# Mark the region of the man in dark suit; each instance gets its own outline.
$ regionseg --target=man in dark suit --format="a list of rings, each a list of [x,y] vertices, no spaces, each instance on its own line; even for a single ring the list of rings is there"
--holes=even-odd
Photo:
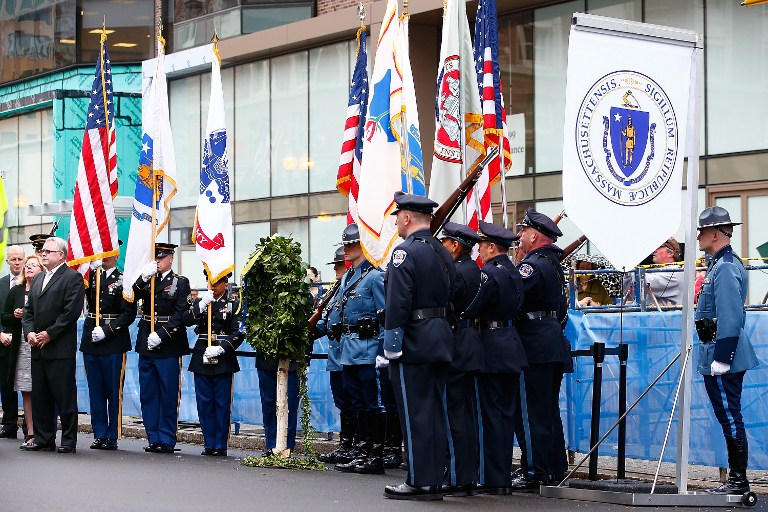
[[[58,449],[59,453],[72,453],[76,451],[78,417],[76,379],[77,321],[82,311],[85,292],[83,278],[78,272],[66,266],[67,242],[58,237],[52,237],[46,240],[42,250],[42,260],[47,272],[37,275],[32,284],[22,320],[23,336],[31,344],[33,396],[32,407],[34,420],[35,442],[31,445],[22,445],[24,451],[51,451],[55,450],[56,420],[55,410],[58,410],[62,425],[61,445]]]
[[[16,439],[18,430],[18,394],[14,389],[14,358],[9,345],[0,344],[0,398],[3,411],[2,426],[0,430],[0,438],[7,438]],[[10,273],[0,279],[0,310],[2,310],[10,290],[16,283],[16,280],[20,275],[24,260],[24,251],[20,246],[14,245],[7,248],[6,261],[9,267]]]

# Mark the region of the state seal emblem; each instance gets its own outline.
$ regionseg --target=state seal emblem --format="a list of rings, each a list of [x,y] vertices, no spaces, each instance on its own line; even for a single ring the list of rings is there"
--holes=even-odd
[[[574,137],[582,169],[595,189],[607,199],[617,204],[628,206],[642,205],[652,201],[665,187],[673,173],[680,148],[677,118],[672,104],[661,86],[651,78],[637,71],[623,70],[610,73],[597,80],[586,93],[579,109]]]

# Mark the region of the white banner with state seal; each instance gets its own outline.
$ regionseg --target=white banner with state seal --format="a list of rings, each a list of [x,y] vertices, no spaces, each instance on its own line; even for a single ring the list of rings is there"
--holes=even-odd
[[[694,54],[692,47],[661,39],[573,27],[570,33],[568,58],[563,157],[563,198],[565,211],[574,223],[617,269],[632,269],[678,230],[681,213],[683,165],[686,153],[686,136]]]

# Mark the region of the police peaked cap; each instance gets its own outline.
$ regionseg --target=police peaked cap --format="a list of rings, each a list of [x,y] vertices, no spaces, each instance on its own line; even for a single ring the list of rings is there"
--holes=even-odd
[[[166,243],[155,243],[155,258],[161,258],[169,255],[173,255],[175,250],[178,246],[176,244]]]
[[[345,262],[344,250],[343,247],[338,247],[335,252],[333,260],[334,261],[328,262],[328,264],[335,265],[340,264],[344,264]]]
[[[725,208],[718,206],[705,208],[700,215],[698,221],[698,230],[709,227],[724,226],[733,226],[743,224],[739,222],[732,222],[729,213]]]
[[[408,194],[398,190],[394,195],[394,200],[397,207],[390,215],[395,215],[398,211],[405,210],[418,212],[432,215],[434,208],[438,207],[438,203],[424,196],[420,196],[412,194]]]
[[[342,235],[342,244],[345,245],[360,242],[359,226],[355,223],[352,223],[344,228]]]
[[[447,222],[443,228],[443,233],[442,237],[454,240],[466,247],[471,248],[482,239],[481,237],[470,228],[464,225],[452,222]]]
[[[518,228],[531,227],[556,241],[557,238],[563,235],[561,231],[553,221],[549,217],[542,213],[538,212],[533,208],[529,208],[522,222],[518,224]]]
[[[517,235],[511,231],[500,226],[480,220],[479,225],[478,233],[480,241],[491,242],[500,246],[510,248],[513,242],[519,239]]]
[[[47,234],[34,234],[29,237],[30,242],[31,241],[35,250],[43,249],[42,248],[45,242],[51,235]]]
[[[223,280],[227,282],[232,275],[231,271],[230,273],[228,273],[223,276],[218,280],[215,282],[219,282]],[[204,268],[203,273],[206,280],[207,282],[208,280],[208,274],[206,270]]]

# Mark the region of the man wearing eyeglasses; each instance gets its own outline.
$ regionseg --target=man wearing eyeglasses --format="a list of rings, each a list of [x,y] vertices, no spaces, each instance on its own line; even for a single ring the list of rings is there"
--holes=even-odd
[[[77,440],[77,392],[75,375],[77,340],[77,322],[83,307],[85,292],[83,278],[79,273],[66,265],[67,242],[58,237],[50,237],[45,241],[41,254],[46,272],[35,277],[30,290],[22,321],[23,336],[31,346],[33,399],[32,403],[35,441],[30,445],[21,445],[24,451],[55,451],[56,409],[61,419],[62,427],[61,444],[58,449],[58,453],[75,453]]]

